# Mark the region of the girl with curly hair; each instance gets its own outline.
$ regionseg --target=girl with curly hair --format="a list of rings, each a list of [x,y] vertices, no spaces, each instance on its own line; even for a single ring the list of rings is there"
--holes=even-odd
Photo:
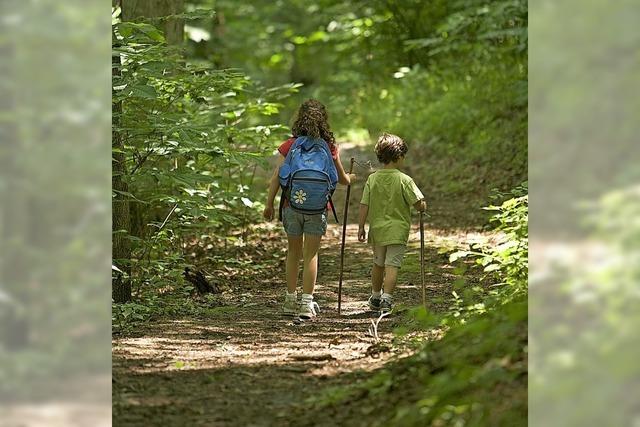
[[[284,300],[283,315],[298,316],[303,319],[310,319],[316,316],[318,311],[318,306],[313,297],[317,275],[318,253],[322,236],[326,233],[327,223],[327,210],[320,214],[303,214],[292,209],[289,205],[289,201],[285,199],[282,214],[283,223],[288,241],[288,247],[286,265],[286,277],[287,289]],[[346,174],[341,162],[337,144],[328,122],[328,114],[324,105],[315,99],[309,99],[301,104],[295,116],[292,128],[292,137],[283,142],[278,149],[279,153],[278,161],[273,173],[270,183],[266,205],[263,214],[264,218],[270,221],[275,217],[274,200],[280,185],[279,176],[279,170],[296,139],[304,136],[316,139],[321,139],[326,143],[338,173],[338,183],[348,185],[356,179],[355,174]],[[297,279],[301,258],[303,262],[302,293],[300,303],[297,298]]]

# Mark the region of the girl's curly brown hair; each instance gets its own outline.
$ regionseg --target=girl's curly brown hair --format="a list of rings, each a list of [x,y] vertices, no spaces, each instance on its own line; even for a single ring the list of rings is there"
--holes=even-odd
[[[292,133],[294,137],[307,136],[314,138],[322,138],[331,146],[336,144],[334,135],[330,128],[328,121],[328,114],[324,105],[315,99],[310,99],[303,102],[297,111],[292,128]]]
[[[379,161],[384,164],[395,162],[402,157],[404,157],[408,151],[408,147],[404,141],[399,137],[393,134],[383,133],[378,140],[375,148],[375,152]]]

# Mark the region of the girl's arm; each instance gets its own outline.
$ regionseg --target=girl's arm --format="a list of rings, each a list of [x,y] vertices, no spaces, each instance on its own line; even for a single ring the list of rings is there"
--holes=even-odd
[[[274,200],[279,188],[279,180],[278,175],[280,166],[284,163],[285,157],[280,154],[278,160],[276,167],[274,169],[270,182],[266,204],[265,208],[263,212],[263,217],[270,221],[274,218]]]
[[[359,223],[358,240],[363,243],[366,239],[365,224],[368,213],[368,205],[362,204],[360,204],[359,217]]]
[[[345,171],[340,159],[340,155],[339,153],[334,161],[338,174],[338,179],[339,183],[345,185],[349,185],[356,180],[356,174],[347,174]]]

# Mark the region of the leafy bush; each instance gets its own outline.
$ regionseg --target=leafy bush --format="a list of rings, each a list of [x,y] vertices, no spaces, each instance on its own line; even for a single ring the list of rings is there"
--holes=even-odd
[[[417,379],[412,379],[410,402],[401,402],[387,425],[408,426],[433,425],[485,426],[490,425],[526,425],[527,403],[527,359],[526,355],[527,337],[527,300],[522,295],[508,303],[490,311],[486,315],[473,317],[468,323],[453,326],[440,341],[426,343],[420,352],[405,362],[408,367],[394,370],[394,384],[410,384],[409,379],[415,375]],[[397,376],[407,376],[407,381],[400,380]]]
[[[495,224],[495,229],[498,233],[498,242],[486,243],[479,243],[472,246],[471,250],[458,251],[450,255],[450,262],[466,257],[474,258],[477,264],[483,267],[483,271],[496,282],[492,286],[501,288],[497,293],[502,301],[508,300],[517,294],[526,293],[528,281],[528,204],[527,183],[525,182],[510,193],[513,197],[506,200],[499,205],[493,205],[483,208],[489,211],[496,212],[491,218],[491,222]],[[494,195],[494,199],[503,199],[505,194],[499,193]]]
[[[455,324],[449,329],[441,340],[423,343],[422,348],[414,355],[388,365],[366,380],[346,387],[329,388],[306,402],[320,409],[345,405],[361,408],[363,414],[376,414],[368,422],[374,426],[523,426],[527,423],[527,296],[519,295],[510,302],[497,307],[483,315],[470,318],[468,322]]]
[[[130,331],[136,323],[148,320],[150,316],[151,308],[145,305],[132,302],[119,304],[112,304],[112,327],[114,331]]]
[[[422,342],[413,356],[388,365],[363,383],[328,390],[308,403],[322,407],[339,404],[362,405],[365,413],[384,414],[371,421],[373,425],[398,426],[503,426],[527,425],[528,332],[527,278],[528,256],[528,205],[527,184],[523,183],[508,193],[495,193],[494,200],[503,202],[485,208],[496,213],[491,217],[500,240],[496,243],[476,245],[470,250],[451,254],[451,262],[464,259],[471,260],[483,269],[491,285],[490,290],[479,286],[466,290],[465,274],[470,270],[464,267],[457,269],[459,277],[454,284],[453,298],[445,312],[439,315],[427,312],[422,307],[409,312],[410,319],[403,324],[419,325],[425,330],[436,328],[445,331],[440,340]]]
[[[247,229],[259,216],[256,201],[264,192],[254,185],[258,170],[266,165],[266,157],[272,154],[274,141],[283,138],[286,127],[266,124],[266,118],[278,112],[283,99],[296,90],[297,85],[289,84],[273,88],[264,88],[237,70],[215,68],[205,61],[190,61],[180,49],[166,44],[162,32],[148,23],[119,22],[116,18],[113,25],[113,50],[120,60],[114,63],[113,86],[113,124],[114,142],[114,158],[121,158],[124,163],[124,171],[116,171],[113,176],[127,184],[127,191],[114,190],[114,197],[127,201],[130,207],[130,230],[113,230],[125,234],[131,243],[132,253],[130,260],[113,260],[118,265],[131,265],[133,281],[181,280],[180,273],[190,262],[184,254],[190,243],[204,234],[226,235],[230,229]]]

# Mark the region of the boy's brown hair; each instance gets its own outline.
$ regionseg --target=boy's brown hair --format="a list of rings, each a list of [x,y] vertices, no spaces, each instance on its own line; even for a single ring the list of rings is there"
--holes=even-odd
[[[379,161],[384,164],[395,162],[406,155],[408,151],[408,147],[404,141],[399,137],[393,134],[383,133],[379,138],[375,147],[375,152]]]

